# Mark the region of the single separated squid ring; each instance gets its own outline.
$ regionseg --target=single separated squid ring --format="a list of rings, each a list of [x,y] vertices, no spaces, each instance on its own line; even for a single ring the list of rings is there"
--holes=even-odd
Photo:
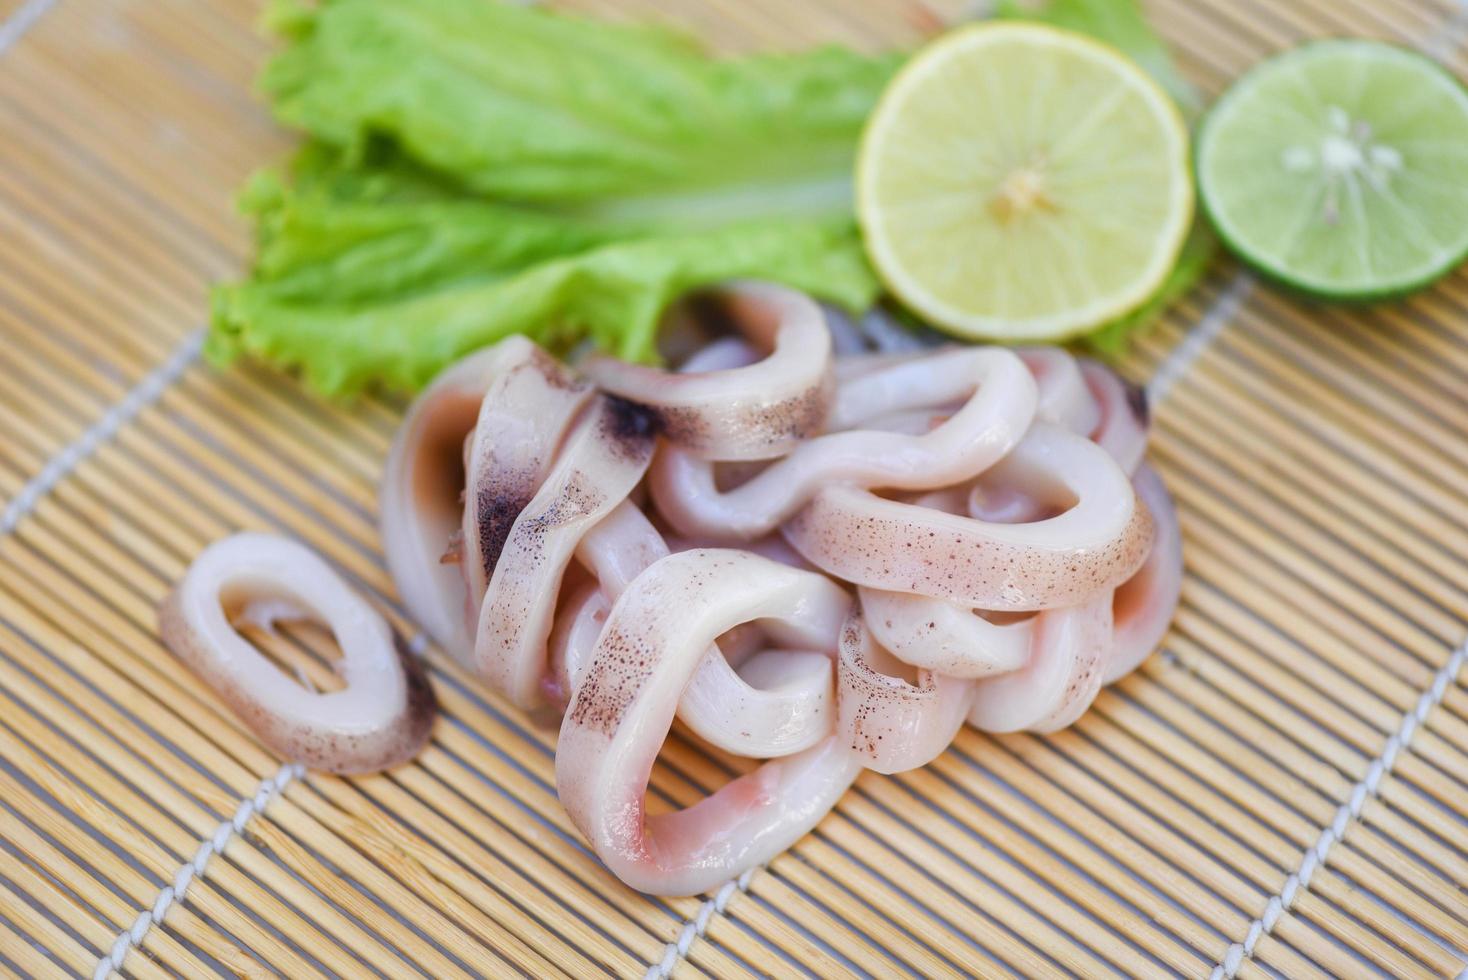
[[[782,852],[812,828],[836,802],[861,770],[861,761],[833,734],[808,750],[764,763],[688,809],[650,817],[644,799],[652,767],[671,725],[679,697],[715,637],[745,622],[778,619],[803,648],[833,650],[851,601],[845,591],[825,577],[732,549],[700,549],[669,555],[640,575],[615,603],[563,721],[556,756],[557,790],[570,816],[611,871],[634,889],[665,895],[689,895],[709,890]]]
[[[702,457],[729,460],[768,459],[784,455],[823,426],[832,395],[832,340],[819,306],[803,293],[769,283],[735,282],[714,293],[735,325],[756,348],[771,352],[757,363],[728,369],[673,373],[600,355],[586,359],[578,367],[603,390],[649,408],[662,435],[670,443]]]
[[[342,774],[371,772],[397,765],[415,756],[427,741],[437,704],[420,665],[404,648],[385,620],[312,551],[297,542],[267,534],[241,533],[211,544],[195,560],[159,610],[160,633],[166,645],[226,701],[238,717],[273,751],[311,767]],[[283,673],[238,633],[226,615],[226,606],[263,604],[269,613],[251,618],[316,618],[330,627],[343,652],[337,668],[347,686],[329,694],[310,691]]]

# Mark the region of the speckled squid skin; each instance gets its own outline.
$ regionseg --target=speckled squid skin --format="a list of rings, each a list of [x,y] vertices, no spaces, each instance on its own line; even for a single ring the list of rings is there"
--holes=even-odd
[[[827,812],[858,773],[860,762],[832,735],[810,749],[764,764],[687,810],[649,817],[643,803],[651,767],[672,722],[677,699],[712,639],[743,622],[774,617],[805,636],[811,647],[833,649],[851,599],[829,579],[744,552],[721,549],[696,549],[664,558],[638,577],[615,604],[563,722],[557,754],[557,786],[564,806],[608,867],[634,889],[661,894],[693,894],[713,887],[784,850]]]
[[[985,523],[881,498],[865,490],[835,486],[821,492],[782,529],[790,542],[805,558],[832,575],[865,586],[937,597],[974,607],[1002,611],[1026,611],[1078,604],[1117,587],[1136,572],[1148,554],[1155,530],[1148,509],[1132,494],[1130,512],[1119,532],[1087,547],[1047,547],[993,536]]]
[[[665,439],[700,455],[727,460],[769,459],[788,453],[802,439],[821,431],[833,392],[831,340],[819,307],[806,295],[772,283],[738,282],[726,285],[718,294],[732,322],[755,347],[770,352],[763,360],[746,366],[679,374],[604,357],[589,358],[580,365],[587,376],[608,393],[644,406]]]
[[[563,575],[583,535],[624,500],[640,480],[650,460],[655,442],[647,430],[627,426],[622,407],[599,395],[573,428],[543,483],[512,525],[478,611],[473,656],[474,671],[484,680],[523,709],[543,705],[548,666],[548,642]]]
[[[835,669],[830,657],[805,651],[770,651],[766,656],[766,683],[754,687],[734,670],[721,645],[710,645],[680,698],[678,716],[697,736],[722,750],[749,757],[767,758],[785,755],[810,747],[828,733],[834,706],[831,679]],[[586,619],[606,610],[640,573],[670,553],[669,545],[637,506],[625,501],[583,535],[575,553],[582,566],[591,571],[599,585],[598,602],[580,594],[558,612],[551,642],[553,675],[549,680],[550,689],[568,700],[595,645],[597,634]]]
[[[947,748],[963,724],[971,702],[974,682],[919,669],[915,684],[882,672],[877,667],[877,647],[862,615],[852,615],[843,626],[839,655],[837,735],[851,751],[861,757],[866,767],[882,773],[896,773],[924,766]]]
[[[692,406],[646,404],[667,441],[703,458],[736,454],[739,459],[764,459],[779,456],[823,427],[833,388],[833,381],[828,374],[816,379],[815,384],[787,396],[771,399],[759,396],[757,387],[748,395],[715,404]],[[731,443],[741,448],[730,449]]]
[[[278,754],[311,767],[343,775],[374,772],[406,762],[419,753],[429,737],[437,705],[423,668],[385,621],[303,545],[266,535],[242,534],[217,542],[204,552],[159,607],[159,629],[165,644],[210,686],[256,736]],[[236,582],[236,573],[247,583],[261,582],[259,595],[313,609],[337,636],[344,650],[340,669],[349,685],[335,693],[310,693],[284,675],[243,639],[223,616],[221,591],[256,588]],[[276,580],[271,570],[288,566],[309,573],[309,594],[294,593],[287,579]],[[357,688],[358,684],[386,689],[383,697]]]
[[[448,367],[414,400],[395,437],[381,480],[381,532],[386,561],[398,590],[414,619],[460,662],[470,663],[472,617],[466,621],[466,601],[476,610],[505,533],[542,479],[550,457],[566,428],[593,393],[591,387],[526,338],[516,336],[466,356]],[[442,561],[449,545],[451,562]]]
[[[715,464],[677,446],[665,447],[654,461],[648,484],[659,511],[681,533],[752,539],[773,531],[824,485],[838,483],[855,486],[914,490],[942,487],[974,478],[999,461],[1022,440],[1034,417],[1038,391],[1033,377],[1016,355],[1000,348],[962,348],[905,360],[843,382],[829,424],[834,429],[806,440],[759,473],[726,490],[717,486]],[[959,401],[935,426],[913,433],[886,430],[879,425],[865,426],[874,418]]]
[[[515,336],[502,341],[499,370],[482,399],[473,433],[465,446],[465,503],[462,522],[463,554],[459,565],[465,582],[466,610],[477,611],[515,520],[533,498],[551,465],[564,435],[595,394],[590,385],[529,340]]]
[[[778,287],[737,283],[721,294],[739,332],[704,345],[677,375],[593,357],[583,368],[607,389],[596,394],[531,344],[501,346],[493,397],[543,407],[533,419],[496,404],[463,451],[469,486],[457,511],[467,585],[471,662],[479,676],[526,708],[565,707],[556,758],[557,786],[567,811],[611,871],[632,887],[659,895],[708,890],[779,853],[819,820],[864,766],[889,773],[924,764],[945,747],[965,720],[990,731],[1055,730],[1079,718],[1103,683],[1134,667],[1167,628],[1180,575],[1175,515],[1156,475],[1141,467],[1148,421],[1145,399],[1109,370],[1051,348],[1005,350],[958,347],[830,360],[832,343],[814,306]],[[767,762],[686,811],[649,817],[643,805],[652,766],[675,716],[718,747]],[[855,614],[849,596],[813,565],[858,585],[863,606]],[[343,746],[319,741],[294,750],[327,755]],[[670,460],[699,470],[693,481]],[[687,537],[663,538],[668,524]]]

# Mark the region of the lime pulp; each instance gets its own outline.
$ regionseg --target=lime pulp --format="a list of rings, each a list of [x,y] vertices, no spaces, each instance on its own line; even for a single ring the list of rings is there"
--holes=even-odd
[[[1222,239],[1237,255],[1269,276],[1326,298],[1367,299],[1399,294],[1427,284],[1456,266],[1468,253],[1468,94],[1456,79],[1432,60],[1393,45],[1365,40],[1334,40],[1311,43],[1265,61],[1237,80],[1206,117],[1197,139],[1196,162],[1201,202]]]

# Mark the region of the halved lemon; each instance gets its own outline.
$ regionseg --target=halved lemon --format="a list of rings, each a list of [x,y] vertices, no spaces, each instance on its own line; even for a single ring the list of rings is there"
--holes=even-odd
[[[893,79],[868,122],[857,159],[857,209],[869,257],[890,290],[917,313],[959,336],[1014,341],[1051,340],[1084,333],[1140,305],[1161,285],[1175,261],[1194,215],[1187,129],[1173,102],[1143,70],[1116,50],[1081,35],[1040,25],[1005,22],[966,27],[946,35],[918,53]]]

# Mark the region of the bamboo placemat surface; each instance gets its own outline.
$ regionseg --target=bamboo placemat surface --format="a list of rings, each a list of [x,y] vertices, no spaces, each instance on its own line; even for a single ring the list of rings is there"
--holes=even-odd
[[[197,361],[207,285],[240,269],[247,239],[230,201],[244,174],[288,147],[249,89],[267,45],[253,31],[256,5],[238,0],[0,0],[0,475],[0,916],[0,969],[20,975],[285,975],[767,975],[823,974],[1458,976],[1468,958],[1468,693],[1462,685],[1468,590],[1468,276],[1459,275],[1407,304],[1368,310],[1315,309],[1277,295],[1225,261],[1128,356],[1122,371],[1151,383],[1157,418],[1152,453],[1180,505],[1188,562],[1182,605],[1162,653],[1103,695],[1075,728],[1050,737],[964,735],[931,767],[892,778],[867,773],[817,831],[770,865],[704,899],[652,900],[623,888],[588,853],[554,797],[552,739],[421,641],[444,711],[429,750],[411,767],[350,781],[281,767],[157,641],[153,607],[205,543],[240,528],[282,530],[319,549],[413,638],[383,566],[375,532],[376,479],[402,403],[324,404],[264,368],[215,371]],[[1364,33],[1423,47],[1468,73],[1468,12],[1446,0],[1152,0],[1148,11],[1193,79],[1211,94],[1264,54],[1307,37]],[[731,50],[839,41],[870,49],[913,42],[962,3],[753,0],[586,0],[575,5],[603,17],[666,17]],[[739,765],[673,741],[654,777],[654,806],[686,805]],[[329,687],[319,631],[260,641]]]

